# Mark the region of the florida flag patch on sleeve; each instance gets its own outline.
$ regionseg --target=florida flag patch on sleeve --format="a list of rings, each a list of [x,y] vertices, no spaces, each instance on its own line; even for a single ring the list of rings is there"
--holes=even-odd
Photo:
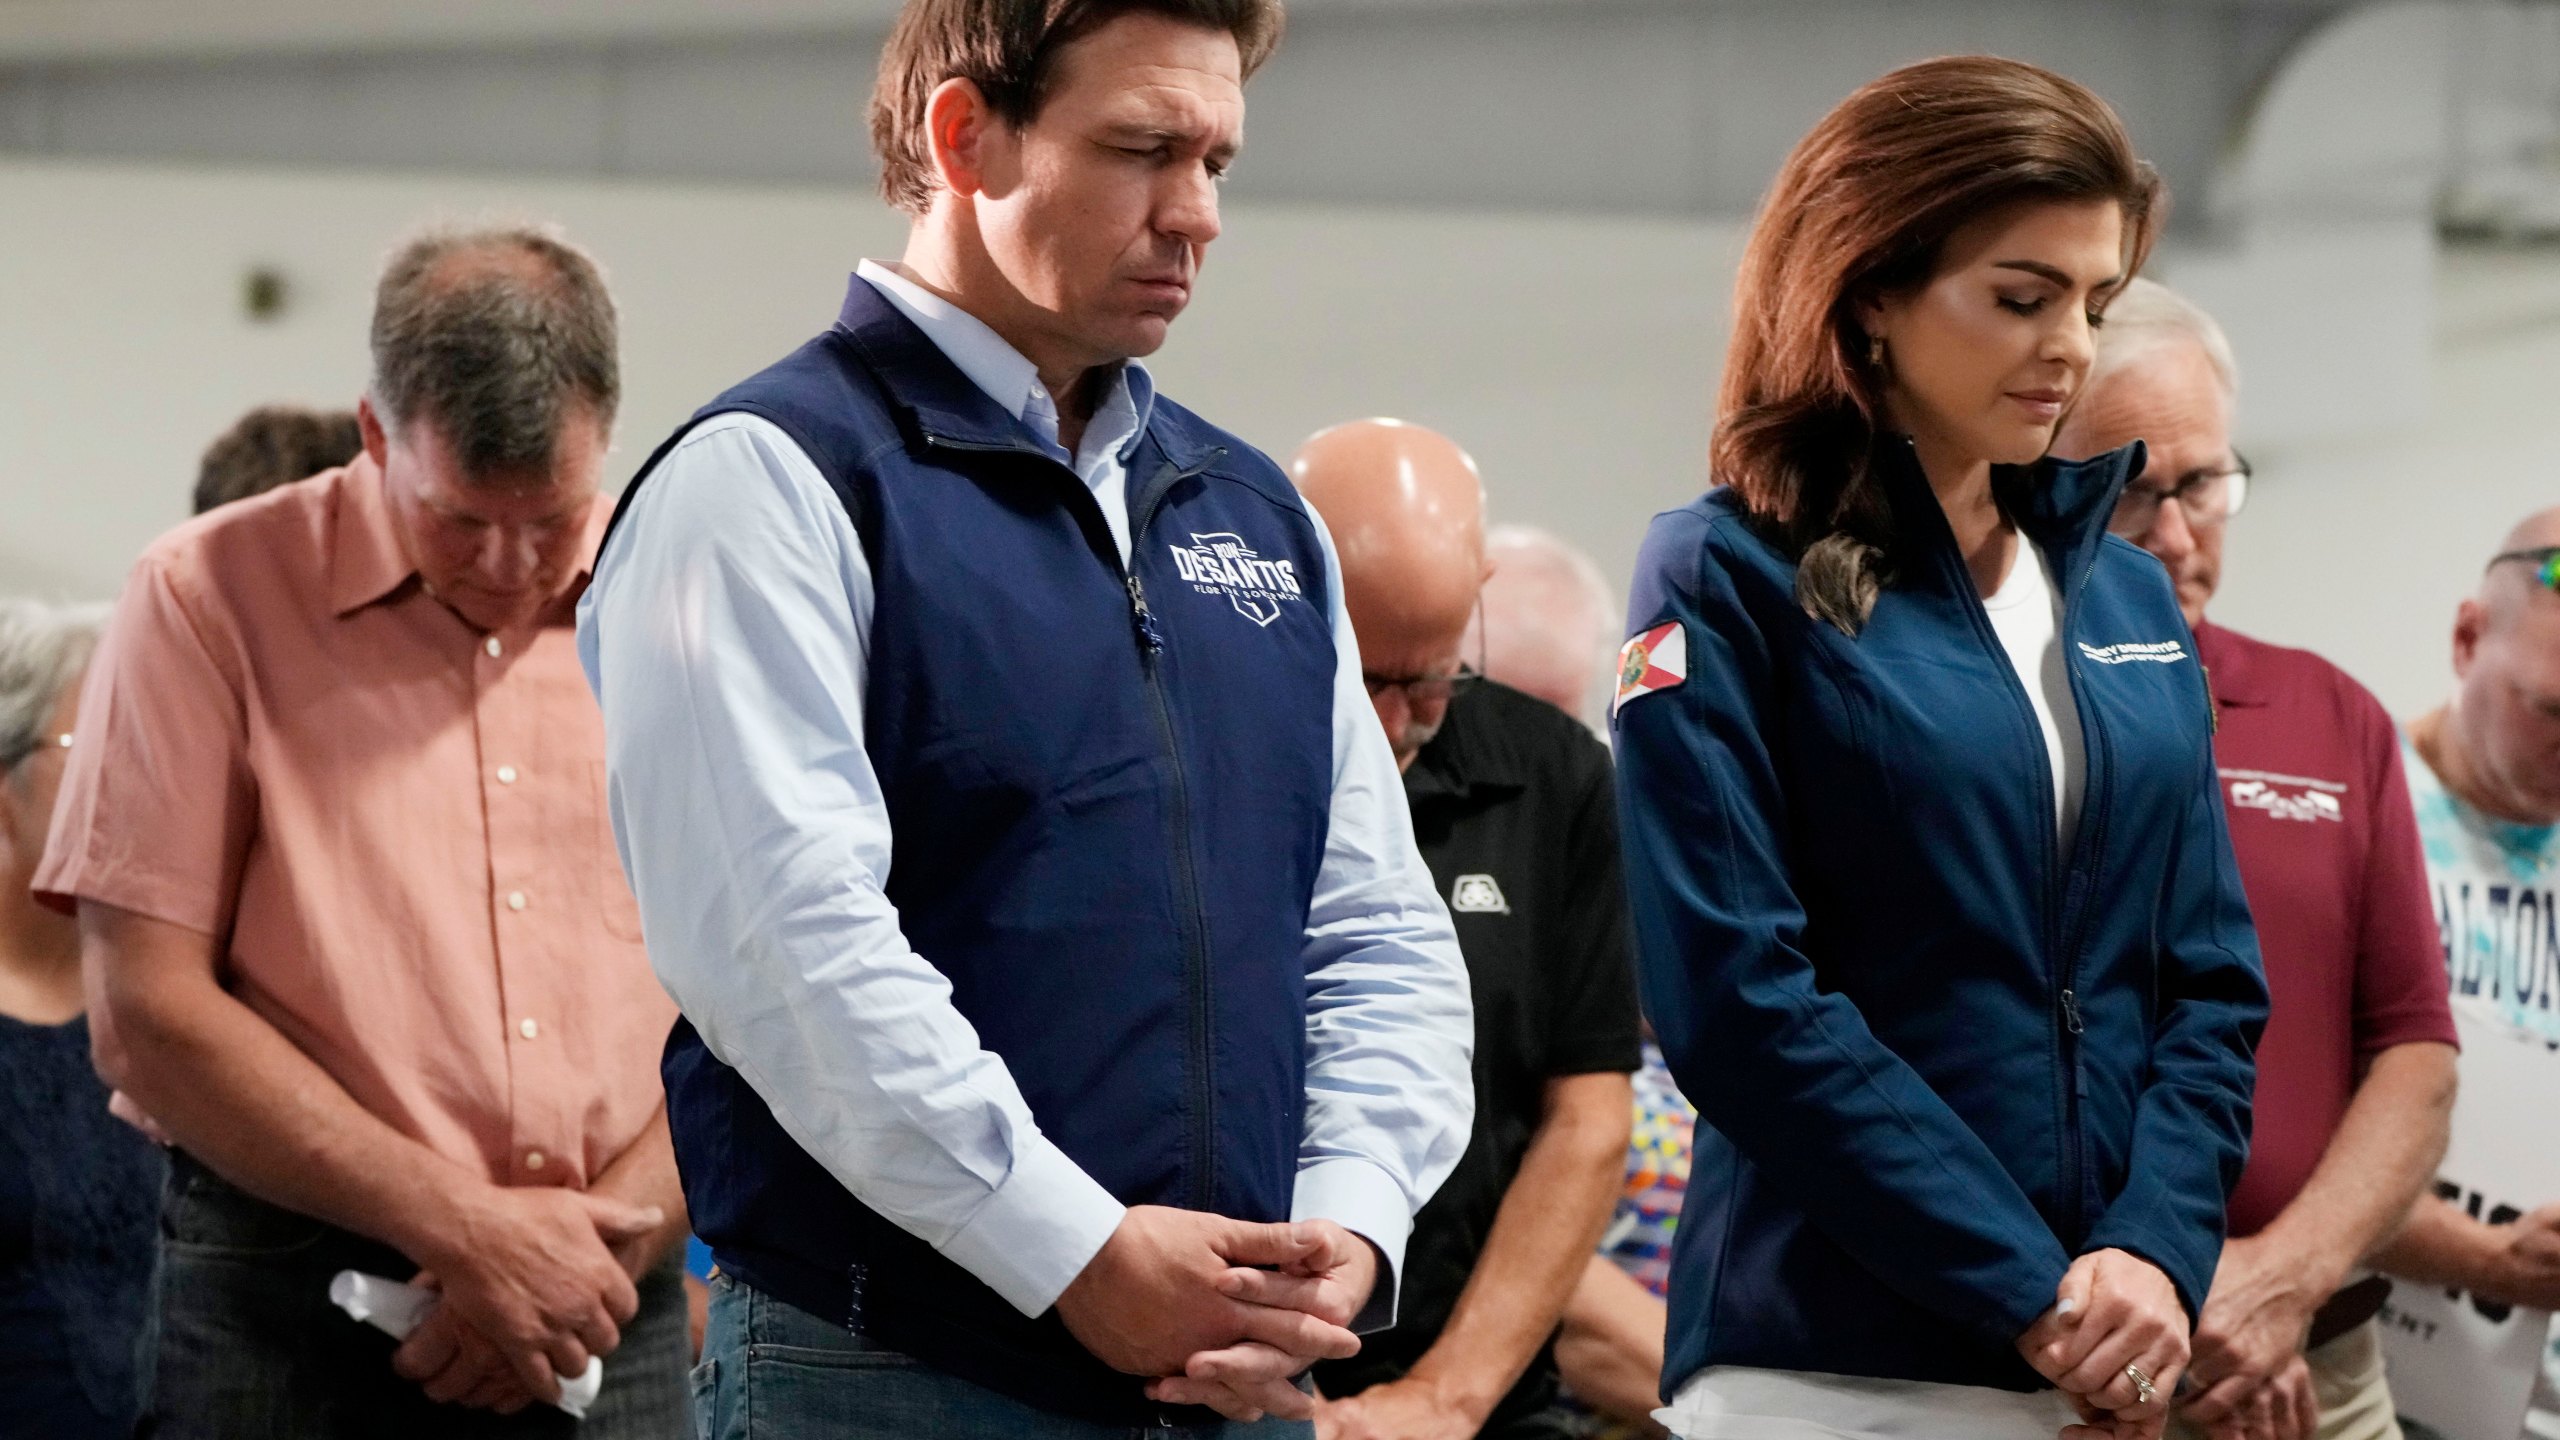
[[[1669,621],[1630,638],[1620,650],[1617,688],[1611,711],[1613,716],[1632,700],[1678,685],[1686,678],[1687,666],[1685,632],[1678,621]]]

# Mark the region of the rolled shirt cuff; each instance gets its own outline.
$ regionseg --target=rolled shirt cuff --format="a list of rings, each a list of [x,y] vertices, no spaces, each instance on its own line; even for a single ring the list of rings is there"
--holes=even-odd
[[[1368,1301],[1349,1327],[1357,1334],[1371,1334],[1391,1328],[1396,1320],[1398,1283],[1413,1216],[1402,1186],[1382,1167],[1361,1159],[1337,1158],[1303,1166],[1297,1174],[1292,1209],[1292,1220],[1330,1219],[1372,1243],[1380,1254],[1380,1272]]]
[[[1016,1155],[1012,1170],[963,1226],[937,1248],[942,1255],[977,1277],[1023,1314],[1035,1318],[1045,1313],[1114,1233],[1126,1208],[1045,1136],[1034,1136]]]

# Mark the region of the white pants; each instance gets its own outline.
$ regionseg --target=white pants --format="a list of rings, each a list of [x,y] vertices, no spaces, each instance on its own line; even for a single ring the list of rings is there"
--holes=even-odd
[[[1970,1386],[1726,1366],[1700,1371],[1655,1418],[1682,1440],[2054,1440],[2064,1427],[2078,1423],[2077,1413],[2059,1391],[2020,1393]]]

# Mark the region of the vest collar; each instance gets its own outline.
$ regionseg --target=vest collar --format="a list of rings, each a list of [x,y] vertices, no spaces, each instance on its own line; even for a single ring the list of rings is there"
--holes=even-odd
[[[868,281],[858,276],[851,278],[835,330],[847,337],[874,373],[893,403],[906,412],[927,441],[968,449],[1018,451],[1055,459],[1055,452],[1018,419],[976,384],[919,328]],[[1187,471],[1210,463],[1215,447],[1173,420],[1162,401],[1141,407],[1147,414],[1142,436],[1153,441],[1176,467]]]

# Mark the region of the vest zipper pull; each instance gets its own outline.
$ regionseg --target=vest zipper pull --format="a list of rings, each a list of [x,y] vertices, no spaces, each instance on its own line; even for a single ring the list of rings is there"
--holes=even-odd
[[[2064,1013],[2066,1031],[2075,1036],[2084,1033],[2084,1024],[2075,993],[2072,989],[2064,989],[2060,997]]]
[[[1133,624],[1139,644],[1147,655],[1160,654],[1164,647],[1163,635],[1146,601],[1141,580],[1133,573],[1128,576],[1126,582],[1131,604]]]

